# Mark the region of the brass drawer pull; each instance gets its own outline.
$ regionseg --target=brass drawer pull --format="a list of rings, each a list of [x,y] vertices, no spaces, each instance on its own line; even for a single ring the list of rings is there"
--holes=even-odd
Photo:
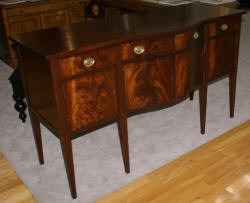
[[[135,54],[139,54],[138,55],[142,54],[145,50],[143,46],[138,46],[134,47],[134,50],[133,50]]]
[[[226,31],[228,29],[228,25],[226,24],[222,24],[221,26],[221,30],[224,31]]]
[[[84,61],[83,65],[86,67],[90,67],[94,65],[95,61],[95,59],[93,58],[86,58]]]
[[[198,39],[199,37],[199,33],[198,32],[194,32],[193,37],[194,39]]]

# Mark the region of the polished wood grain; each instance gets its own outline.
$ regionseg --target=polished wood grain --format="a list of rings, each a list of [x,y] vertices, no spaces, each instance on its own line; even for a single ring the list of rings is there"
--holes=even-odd
[[[2,153],[0,152],[0,202],[3,203],[35,203],[37,202],[27,187],[21,180],[11,166]]]
[[[235,46],[231,46],[234,45],[236,40],[235,35],[231,34],[224,37],[220,37],[216,38],[210,40],[209,45],[209,60],[208,75],[208,79],[211,80],[228,73],[233,68],[234,64],[234,52]],[[227,60],[222,60],[225,59]]]
[[[122,57],[122,52],[120,47],[116,47],[116,60],[117,58],[116,64],[117,62],[116,71],[116,75],[115,79],[117,86],[116,85],[117,94],[118,108],[119,116],[118,114],[117,124],[119,135],[120,142],[123,159],[124,166],[126,174],[130,172],[129,147],[128,136],[127,112],[125,96],[125,88],[124,81]]]
[[[172,56],[168,56],[153,60],[144,61],[140,63],[131,63],[124,65],[124,81],[125,85],[126,99],[127,107],[128,111],[142,109],[149,106],[156,106],[169,103],[174,100],[174,64]]]
[[[45,13],[40,15],[41,20],[41,24],[44,30],[49,28],[62,26],[66,24],[69,24],[70,19],[68,10],[67,9],[49,12],[47,12]]]
[[[91,124],[95,124],[103,120],[110,120],[114,119],[117,115],[117,105],[115,77],[115,70],[113,69],[103,70],[88,73],[83,76],[65,83],[64,87],[65,87],[66,102],[68,103],[68,115],[70,124],[72,131],[76,131],[82,129],[88,129]]]
[[[1,46],[0,52],[8,52],[9,57],[11,57],[12,66],[15,68],[18,63],[16,53],[12,45],[13,44],[8,38],[15,34],[25,33],[34,31],[44,29],[61,26],[72,23],[85,21],[84,12],[84,2],[89,2],[89,0],[43,0],[45,1],[31,2],[26,2],[18,4],[10,5],[0,5],[1,14],[0,18],[2,22],[0,24],[3,36],[5,36],[0,39],[5,41],[0,43],[8,43],[4,50]]]
[[[181,98],[186,95],[187,91],[191,91],[189,82],[191,73],[190,74],[191,69],[190,64],[191,57],[190,56],[191,52],[187,51],[183,51],[185,52],[177,53],[175,56],[175,78],[176,76],[175,83],[175,90],[176,96],[177,98]]]
[[[152,54],[168,52],[174,50],[175,48],[174,38],[172,36],[167,38],[155,39],[150,41],[144,42],[146,41],[139,41],[122,44],[122,59],[125,60],[136,58],[149,55]],[[133,51],[136,46],[143,46],[145,50],[142,54],[139,55],[135,53]]]
[[[111,6],[119,8],[126,9],[134,11],[141,11],[150,10],[154,8],[160,8],[165,6],[156,3],[140,0],[102,0],[103,3]]]
[[[98,203],[105,202],[132,202],[141,203],[148,202],[173,202],[184,203],[189,202],[196,203],[198,202],[203,203],[218,202],[222,203],[237,202],[250,202],[249,188],[250,184],[249,177],[249,158],[250,150],[249,146],[250,142],[250,120],[213,140],[201,146],[173,161],[112,193],[96,201]]]
[[[193,27],[203,22],[212,21],[223,16],[225,18],[234,15],[240,15],[244,13],[243,11],[203,4],[195,3],[176,7],[155,9],[149,12],[141,12],[133,14],[118,16],[107,20],[103,19],[79,24],[74,24],[57,28],[45,30],[38,32],[26,33],[25,35],[13,36],[14,41],[24,45],[29,48],[36,51],[43,56],[49,58],[67,56],[85,51],[88,51],[106,46],[110,46],[128,41],[133,41],[141,39],[144,36],[153,37],[151,36],[163,37],[165,33],[179,34],[177,33],[184,28],[188,28]],[[188,15],[191,11],[194,15]],[[52,42],[51,38],[55,39]]]
[[[227,18],[221,19],[218,21],[209,23],[207,26],[208,26],[208,31],[209,37],[213,37],[217,35],[222,34],[228,33],[239,30],[241,24],[239,23],[241,19],[239,18],[241,17],[236,17],[234,18]],[[221,25],[225,24],[227,25],[227,29],[226,30],[222,30]]]
[[[53,84],[52,77],[50,71],[50,66],[49,62],[39,55],[32,52],[26,49],[22,49],[22,58],[21,62],[24,67],[25,65],[25,69],[22,73],[22,78],[23,84],[26,94],[28,104],[28,108],[35,110],[36,116],[39,116],[40,120],[47,123],[46,125],[53,131],[57,130],[59,125],[57,110],[56,107],[56,103],[55,92],[53,88]],[[39,62],[34,68],[34,61]],[[46,122],[45,120],[46,117]]]
[[[50,61],[49,61],[51,73],[51,75],[53,79],[52,84],[53,82],[53,90],[55,91],[54,95],[57,103],[56,107],[58,118],[58,131],[53,133],[58,135],[60,141],[63,158],[69,185],[71,196],[74,200],[77,196],[75,178],[74,164],[73,155],[72,145],[71,134],[71,130],[69,127],[69,125],[67,117],[67,111],[65,107],[65,96],[62,87],[62,82],[60,76],[59,61],[57,60],[52,60]],[[28,106],[29,110],[30,110],[29,104]],[[44,124],[48,127],[46,123]],[[23,65],[23,63],[20,64]]]
[[[115,65],[115,48],[113,47],[103,49],[99,49],[95,51],[85,53],[77,56],[67,57],[60,61],[60,74],[62,79],[69,79],[75,76],[79,75],[99,69],[107,67],[111,67]],[[93,58],[95,61],[93,65],[89,67],[84,66],[84,60],[88,58]]]
[[[70,188],[72,198],[77,198],[72,145],[72,139],[89,131],[111,122],[117,122],[124,166],[126,173],[130,172],[127,117],[140,111],[150,110],[179,102],[195,90],[199,88],[200,98],[200,113],[201,133],[205,133],[206,106],[208,75],[215,69],[209,68],[209,59],[218,60],[214,64],[227,64],[227,53],[219,58],[219,52],[213,53],[210,45],[213,40],[218,40],[220,46],[228,43],[229,50],[233,50],[232,57],[232,66],[226,68],[218,74],[213,74],[212,81],[219,76],[230,75],[230,108],[232,114],[234,105],[236,80],[238,47],[240,27],[236,29],[219,31],[212,38],[209,33],[209,24],[218,25],[223,21],[240,23],[240,16],[245,12],[198,3],[177,7],[156,9],[149,12],[138,13],[84,23],[75,24],[16,36],[12,38],[18,46],[21,69],[29,111],[32,111],[37,118],[33,120],[33,125],[40,163],[42,159],[41,140],[38,122],[42,123],[52,131],[60,139],[61,147]],[[236,43],[229,44],[232,35]],[[136,46],[140,46],[141,53],[136,51]],[[234,17],[239,20],[231,21]]]

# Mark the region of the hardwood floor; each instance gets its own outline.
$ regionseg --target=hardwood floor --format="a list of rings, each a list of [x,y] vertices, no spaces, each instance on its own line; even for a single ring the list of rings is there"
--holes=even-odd
[[[14,171],[11,166],[5,158],[3,154],[0,151],[0,202],[3,203],[33,203],[37,202],[33,197],[31,193]]]
[[[229,203],[233,202],[246,203],[250,203],[250,119],[248,121],[224,134],[192,151],[175,160],[152,172],[142,177],[122,188],[108,195],[97,201],[97,203],[126,202],[146,203],[150,202],[179,203],[185,203],[189,202],[194,203]]]

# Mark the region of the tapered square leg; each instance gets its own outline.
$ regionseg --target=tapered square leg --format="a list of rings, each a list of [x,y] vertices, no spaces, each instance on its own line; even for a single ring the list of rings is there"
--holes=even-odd
[[[129,155],[129,151],[128,139],[127,122],[127,118],[125,117],[119,120],[117,124],[118,126],[119,135],[121,148],[123,159],[125,171],[127,173],[131,172],[130,171]]]
[[[236,71],[232,71],[229,76],[229,95],[230,111],[230,117],[233,118],[234,116],[235,102],[236,86],[236,78],[237,74]]]
[[[76,192],[75,177],[74,167],[73,158],[72,145],[71,140],[69,136],[61,136],[60,139],[61,147],[64,160],[65,167],[69,184],[70,189],[72,198],[75,199],[77,196]]]
[[[207,96],[207,85],[203,85],[199,90],[199,95],[200,111],[200,126],[201,134],[205,134],[205,130],[206,118],[206,112]]]
[[[39,161],[40,164],[44,164],[44,160],[43,151],[41,135],[40,124],[40,122],[36,115],[30,110],[29,109],[30,118],[32,126],[34,138],[37,150]]]

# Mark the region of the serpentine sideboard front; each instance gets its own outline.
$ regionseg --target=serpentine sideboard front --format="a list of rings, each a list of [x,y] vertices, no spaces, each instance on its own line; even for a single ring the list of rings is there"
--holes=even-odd
[[[177,7],[154,9],[148,12],[137,13],[89,22],[69,25],[63,27],[44,30],[12,37],[18,46],[18,51],[21,68],[21,72],[40,163],[44,164],[40,127],[40,122],[50,129],[60,140],[72,197],[76,198],[76,190],[71,139],[87,131],[111,122],[117,122],[119,131],[123,159],[126,173],[130,172],[129,159],[127,122],[127,116],[143,111],[155,109],[173,104],[182,100],[195,90],[199,88],[201,133],[205,133],[207,83],[228,74],[230,83],[230,114],[233,118],[240,31],[242,11],[197,3]]]

